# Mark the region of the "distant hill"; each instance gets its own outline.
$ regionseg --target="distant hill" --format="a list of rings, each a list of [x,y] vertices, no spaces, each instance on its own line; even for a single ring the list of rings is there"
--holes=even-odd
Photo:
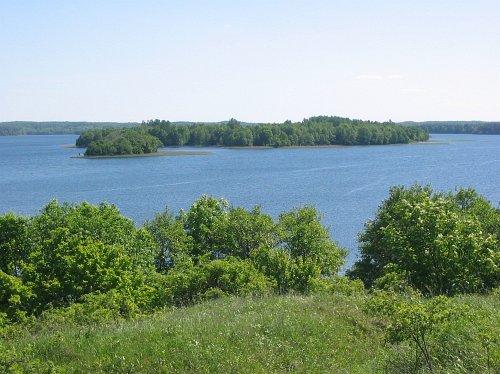
[[[98,128],[127,128],[139,126],[142,123],[136,122],[106,122],[66,121],[46,121],[42,122],[30,121],[12,121],[8,122],[0,122],[0,136],[13,135],[54,135],[73,134],[78,135],[87,130]],[[177,121],[171,123],[175,125],[193,125],[199,122],[185,121]],[[220,121],[218,122],[203,122],[204,124],[211,125],[216,125],[225,124],[229,121]],[[254,123],[241,122],[242,125],[254,125]]]
[[[45,135],[68,134],[79,134],[86,130],[97,128],[117,128],[134,127],[140,124],[136,122],[121,123],[119,122],[88,122],[50,121],[46,122],[24,121],[13,121],[11,122],[0,122],[0,135]]]

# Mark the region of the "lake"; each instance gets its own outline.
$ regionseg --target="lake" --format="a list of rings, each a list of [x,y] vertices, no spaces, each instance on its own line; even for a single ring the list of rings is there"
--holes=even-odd
[[[167,207],[172,210],[188,209],[193,201],[204,194],[227,198],[233,205],[249,208],[258,205],[275,218],[282,212],[306,204],[315,205],[324,215],[323,223],[329,227],[332,236],[340,245],[350,249],[349,264],[354,260],[357,252],[357,234],[362,230],[364,222],[373,217],[381,201],[387,197],[389,188],[394,185],[431,184],[438,190],[451,190],[458,186],[473,187],[497,206],[500,199],[500,136],[462,135],[432,135],[432,143],[403,145],[320,148],[251,150],[214,148],[195,148],[210,151],[211,155],[176,156],[112,159],[82,159],[70,158],[83,150],[62,146],[74,144],[76,136],[69,135],[53,136],[0,136],[0,215],[10,211],[23,215],[33,215],[51,199],[56,198],[60,201],[97,203],[105,201],[115,204],[123,214],[140,224]]]

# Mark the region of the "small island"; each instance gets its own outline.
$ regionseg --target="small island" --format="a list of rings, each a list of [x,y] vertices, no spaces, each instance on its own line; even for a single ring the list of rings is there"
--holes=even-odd
[[[234,119],[219,123],[176,124],[162,120],[155,120],[144,122],[139,126],[131,128],[114,128],[94,129],[83,132],[76,141],[76,147],[86,147],[85,156],[117,156],[158,155],[159,147],[206,146],[233,147],[255,148],[255,149],[285,147],[312,147],[364,145],[407,144],[413,142],[427,141],[429,137],[428,131],[420,126],[401,125],[390,122],[377,122],[330,116],[317,116],[298,122],[287,121],[280,123],[244,124]]]

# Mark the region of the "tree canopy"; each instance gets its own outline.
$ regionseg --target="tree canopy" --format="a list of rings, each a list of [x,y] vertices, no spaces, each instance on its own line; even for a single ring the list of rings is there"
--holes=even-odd
[[[146,311],[171,305],[184,305],[200,299],[230,294],[262,293],[275,291],[284,292],[289,290],[308,291],[322,283],[327,287],[344,261],[345,251],[337,247],[320,221],[320,216],[313,207],[306,207],[285,213],[276,221],[256,207],[250,210],[231,206],[226,200],[203,196],[192,204],[188,211],[180,211],[176,216],[167,209],[139,228],[129,219],[121,215],[116,207],[108,204],[61,204],[53,200],[36,215],[31,217],[19,217],[11,213],[0,216],[0,321],[21,321],[31,316],[37,316],[49,309],[70,307],[76,304],[116,303],[121,313],[129,313],[134,310]],[[276,267],[277,258],[281,265]]]
[[[500,210],[492,207],[491,203],[470,189],[461,189],[454,193],[444,193],[434,192],[430,186],[415,185],[409,188],[395,187],[390,190],[389,198],[382,203],[374,220],[368,222],[359,237],[361,257],[350,272],[351,276],[361,278],[367,286],[379,285],[399,279],[426,294],[452,294],[485,290],[497,287],[500,283],[500,252],[499,248],[500,228]]]
[[[135,128],[131,129],[95,129],[84,132],[76,141],[76,145],[80,147],[88,147],[84,155],[91,156],[114,155],[143,154],[156,152],[158,148],[162,145],[161,141],[140,128]]]

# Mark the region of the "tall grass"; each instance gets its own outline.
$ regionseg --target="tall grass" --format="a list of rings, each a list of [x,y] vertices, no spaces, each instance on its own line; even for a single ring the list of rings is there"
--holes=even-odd
[[[117,321],[113,323],[77,326],[63,321],[40,322],[26,331],[20,331],[4,340],[16,359],[9,370],[69,372],[188,373],[282,373],[286,372],[319,373],[419,372],[409,346],[390,346],[384,342],[384,322],[364,313],[365,296],[320,295],[308,296],[289,295],[258,298],[225,298],[202,303],[191,307],[171,310],[128,321]],[[466,365],[454,365],[452,356],[443,361],[442,372],[494,372],[499,369],[498,341],[489,343],[488,349],[481,345],[482,333],[487,332],[493,341],[500,334],[499,319],[500,301],[498,295],[454,298],[454,302],[468,304],[482,315],[474,324],[461,324],[449,330],[453,339],[465,338],[459,342],[461,355],[470,354],[473,362]],[[453,342],[450,347],[442,347],[441,357],[454,350]],[[449,341],[445,337],[436,335],[434,343]],[[467,357],[454,357],[463,360]]]

